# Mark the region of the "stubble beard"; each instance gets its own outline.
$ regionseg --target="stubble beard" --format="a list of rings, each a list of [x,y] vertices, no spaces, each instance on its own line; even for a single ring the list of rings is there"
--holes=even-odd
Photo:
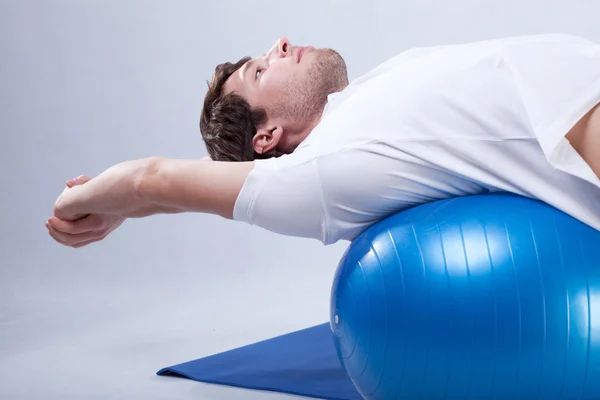
[[[346,63],[339,53],[330,49],[317,49],[318,53],[302,82],[287,86],[284,90],[285,95],[285,99],[273,108],[273,115],[281,116],[287,119],[299,122],[308,122],[317,118],[322,112],[327,102],[327,96],[332,93],[340,91],[348,85],[347,68]]]

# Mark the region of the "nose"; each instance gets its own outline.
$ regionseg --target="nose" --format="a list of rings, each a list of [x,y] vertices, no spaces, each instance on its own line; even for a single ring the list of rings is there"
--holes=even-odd
[[[276,42],[267,55],[267,59],[272,62],[278,59],[288,57],[292,51],[292,47],[289,40],[285,37],[282,37]]]
[[[279,39],[278,44],[278,49],[280,57],[283,58],[287,57],[291,52],[291,45],[289,41],[286,37],[283,37]]]

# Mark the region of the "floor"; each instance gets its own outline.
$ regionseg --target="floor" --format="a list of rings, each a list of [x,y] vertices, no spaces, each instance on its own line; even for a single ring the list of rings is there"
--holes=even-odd
[[[0,400],[138,399],[154,400],[163,399],[284,399],[292,396],[209,385],[179,378],[155,376],[159,369],[311,326],[327,321],[330,283],[342,248],[327,248],[311,242],[289,242],[290,248],[299,249],[298,255],[282,255],[269,263],[240,243],[237,251],[223,251],[209,241],[202,256],[194,258],[189,249],[200,251],[185,240],[166,244],[165,239],[176,231],[176,226],[150,220],[124,227],[105,242],[85,249],[75,250],[56,245],[44,236],[37,237],[38,250],[16,251],[5,242],[5,256],[0,270]],[[167,231],[162,234],[140,239],[148,228],[159,226]],[[240,267],[239,259],[245,259],[249,265]],[[135,243],[127,241],[134,234],[138,235]],[[270,234],[254,231],[255,236]]]

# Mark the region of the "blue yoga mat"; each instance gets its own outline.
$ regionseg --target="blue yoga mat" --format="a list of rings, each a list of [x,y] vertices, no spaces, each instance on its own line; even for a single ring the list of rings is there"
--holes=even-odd
[[[363,400],[353,385],[341,365],[337,357],[329,324],[328,323],[284,335],[229,351],[162,369],[156,373],[161,376],[176,376],[204,382],[260,390],[272,391],[317,398],[335,400]]]

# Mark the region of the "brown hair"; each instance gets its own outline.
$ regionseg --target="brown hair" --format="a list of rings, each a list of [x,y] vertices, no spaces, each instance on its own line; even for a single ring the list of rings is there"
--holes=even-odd
[[[266,111],[262,109],[252,109],[249,103],[240,96],[234,93],[223,94],[223,88],[228,78],[251,59],[249,57],[245,57],[234,63],[227,62],[217,66],[211,80],[208,84],[208,90],[205,97],[200,120],[200,130],[206,146],[208,153],[212,160],[219,161],[251,161],[257,158],[265,158],[269,155],[260,155],[254,151],[252,140],[257,131],[257,127],[266,122]]]

